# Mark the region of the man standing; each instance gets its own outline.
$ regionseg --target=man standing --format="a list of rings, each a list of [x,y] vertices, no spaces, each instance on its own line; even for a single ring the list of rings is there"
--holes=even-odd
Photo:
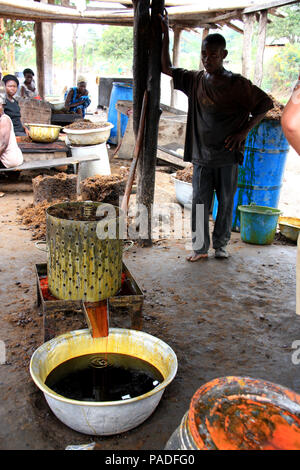
[[[213,246],[216,258],[228,258],[226,247],[230,239],[231,233],[233,202],[238,180],[238,165],[243,163],[243,146],[248,133],[252,128],[262,120],[267,111],[273,107],[273,103],[267,94],[240,75],[226,70],[223,66],[223,61],[227,55],[226,42],[223,36],[219,34],[210,34],[203,40],[201,52],[204,71],[189,71],[184,69],[172,67],[169,52],[169,31],[167,17],[161,17],[163,37],[161,65],[162,63],[162,72],[173,78],[174,88],[182,91],[188,96],[188,111],[184,155],[184,160],[193,162],[193,192],[192,211],[193,253],[186,259],[192,262],[208,257],[208,250],[210,245],[209,224],[209,211],[215,189],[218,200],[218,211],[212,236]],[[203,217],[197,217],[197,208],[203,204],[204,213]]]

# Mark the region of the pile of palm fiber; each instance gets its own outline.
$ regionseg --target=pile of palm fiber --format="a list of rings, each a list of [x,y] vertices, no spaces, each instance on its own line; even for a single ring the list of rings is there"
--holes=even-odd
[[[271,95],[267,95],[271,98],[274,104],[274,107],[265,114],[264,120],[274,120],[279,121],[281,118],[284,107],[285,106],[278,101]]]
[[[192,165],[180,170],[179,169],[176,173],[176,179],[180,180],[185,182],[192,183],[193,170],[193,166]]]
[[[46,209],[51,206],[55,204],[65,202],[65,200],[54,200],[50,202],[44,201],[39,203],[35,205],[31,204],[22,209],[19,209],[18,214],[19,215],[18,222],[26,226],[28,230],[32,230],[32,240],[46,240]]]
[[[87,178],[83,180],[80,184],[80,189],[81,199],[84,201],[90,200],[92,201],[109,203],[115,205],[119,205],[119,197],[124,194],[126,184],[128,176],[128,169],[124,168],[119,175],[95,175]]]

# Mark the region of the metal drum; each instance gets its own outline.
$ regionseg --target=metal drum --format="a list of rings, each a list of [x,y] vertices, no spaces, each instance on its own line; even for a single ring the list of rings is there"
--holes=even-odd
[[[114,296],[121,287],[122,259],[123,242],[119,236],[122,218],[121,211],[118,207],[101,203],[87,201],[89,202],[68,202],[51,206],[46,211],[48,257],[47,269],[49,290],[56,298],[64,300],[81,300],[89,302],[96,302]],[[99,238],[99,233],[104,231],[108,234]],[[99,209],[102,215],[99,216]]]
[[[246,205],[253,203],[262,206],[277,208],[278,206],[289,145],[283,133],[280,121],[264,120],[250,131],[246,140],[243,165],[239,167],[238,185],[234,200],[232,226],[233,231],[240,231],[240,213],[238,209],[238,205]],[[213,219],[216,220],[218,205],[217,197],[216,196],[213,209]]]
[[[228,376],[215,379],[201,386],[196,392],[192,398],[189,409],[185,414],[180,425],[173,433],[165,446],[165,450],[300,450],[300,395],[287,388],[274,383],[254,378],[234,376]]]

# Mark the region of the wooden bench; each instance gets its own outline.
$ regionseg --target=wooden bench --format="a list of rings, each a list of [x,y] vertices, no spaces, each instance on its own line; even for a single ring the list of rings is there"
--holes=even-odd
[[[30,170],[55,167],[65,165],[76,165],[76,174],[78,171],[78,167],[82,162],[93,161],[97,160],[99,157],[95,155],[90,155],[88,156],[69,157],[61,158],[56,158],[45,160],[34,160],[26,162],[16,167],[8,168],[0,168],[0,172]]]

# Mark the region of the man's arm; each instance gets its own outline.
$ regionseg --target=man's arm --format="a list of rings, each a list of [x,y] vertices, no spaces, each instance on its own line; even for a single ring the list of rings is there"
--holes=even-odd
[[[249,120],[242,129],[241,129],[236,133],[232,135],[227,137],[225,140],[225,148],[226,148],[232,151],[232,150],[239,149],[242,142],[246,139],[248,134],[252,128],[256,126],[262,120],[266,114],[266,112],[265,112],[252,117]]]
[[[247,79],[243,79],[237,83],[237,88],[236,93],[239,100],[243,103],[245,108],[249,111],[250,118],[233,134],[229,136],[225,139],[225,147],[230,150],[238,150],[247,137],[247,136],[251,129],[261,122],[268,111],[274,107],[274,104],[271,98],[262,90],[258,87],[254,85]]]
[[[7,147],[8,146],[11,128],[10,127],[11,125],[9,119],[5,119],[4,117],[0,119],[0,156],[3,154]]]
[[[284,109],[282,114],[281,123],[283,131],[287,139],[290,144],[296,151],[300,156],[300,84],[295,89],[290,99]]]

